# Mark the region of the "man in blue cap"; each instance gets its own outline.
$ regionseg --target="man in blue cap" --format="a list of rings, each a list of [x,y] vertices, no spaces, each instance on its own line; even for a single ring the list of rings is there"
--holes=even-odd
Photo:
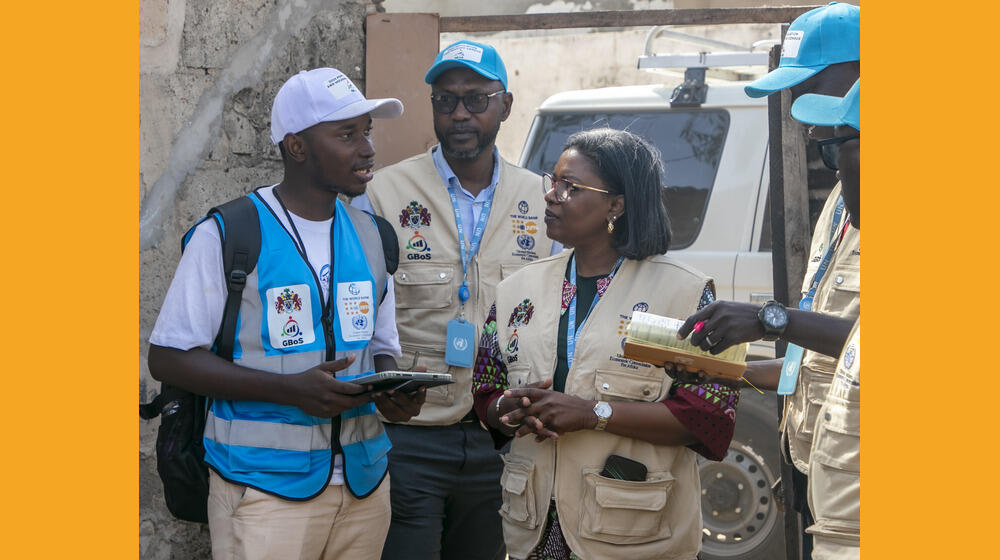
[[[805,530],[814,537],[812,560],[860,560],[860,366],[861,358],[860,317],[855,323],[837,363],[834,377],[814,425],[814,440],[809,462],[808,501],[815,522]],[[834,137],[825,141],[824,147],[838,145],[837,164],[843,189],[843,197],[853,227],[860,228],[860,79],[843,98],[808,94],[798,99],[792,107],[792,116],[801,122],[819,126],[834,127]]]
[[[860,311],[860,231],[850,225],[851,209],[845,206],[839,184],[832,189],[815,227],[798,309],[788,309],[774,300],[762,305],[737,302],[718,301],[688,318],[678,333],[705,349],[717,353],[736,343],[781,338],[789,343],[784,360],[752,362],[745,376],[756,385],[786,395],[784,417],[781,424],[784,455],[794,465],[792,485],[795,498],[793,507],[803,514],[803,527],[812,524],[805,497],[813,430],[822,400],[815,396],[826,393],[835,372],[836,358]],[[744,88],[749,97],[760,97],[789,89],[793,101],[806,93],[842,97],[860,76],[860,8],[835,2],[802,14],[789,27],[783,45],[779,67]],[[837,144],[821,146],[826,166],[836,169]],[[819,139],[832,134],[828,128],[812,127],[809,136]],[[804,556],[808,556],[811,543],[808,535],[803,541]],[[698,322],[705,322],[699,332],[692,332]],[[828,315],[839,319],[831,324]]]
[[[541,177],[501,159],[494,143],[501,124],[509,116],[514,96],[508,91],[508,73],[497,51],[489,45],[463,39],[441,50],[426,74],[438,143],[425,153],[378,171],[365,196],[355,199],[353,205],[389,219],[397,233],[401,261],[395,276],[396,314],[403,368],[423,367],[432,372],[450,372],[457,382],[428,390],[422,413],[405,423],[386,423],[386,429],[394,445],[389,457],[393,516],[383,555],[384,559],[504,559],[504,547],[500,519],[502,462],[488,433],[481,427],[473,410],[473,367],[480,326],[485,324],[499,281],[527,263],[562,249],[543,234],[544,205]]]

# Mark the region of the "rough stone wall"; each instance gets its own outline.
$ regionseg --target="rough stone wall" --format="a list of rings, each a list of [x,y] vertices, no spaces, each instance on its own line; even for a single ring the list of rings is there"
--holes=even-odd
[[[338,67],[362,88],[364,84],[364,16],[381,2],[357,0],[141,0],[140,5],[140,250],[140,399],[146,400],[158,391],[158,383],[150,377],[146,366],[147,340],[180,255],[179,237],[212,206],[240,195],[253,188],[280,180],[280,156],[269,140],[270,104],[279,86],[295,71],[322,66]],[[174,520],[165,509],[153,451],[159,420],[140,421],[140,558],[156,560],[211,558],[207,527]]]

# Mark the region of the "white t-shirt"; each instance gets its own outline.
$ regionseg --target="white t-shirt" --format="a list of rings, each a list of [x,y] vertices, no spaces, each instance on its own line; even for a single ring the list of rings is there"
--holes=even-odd
[[[187,351],[196,347],[210,349],[221,325],[227,292],[227,287],[224,276],[221,243],[218,229],[212,220],[206,220],[196,228],[183,253],[149,339],[150,344]],[[320,222],[307,220],[289,212],[305,247],[305,253],[313,269],[321,280],[324,298],[328,298],[329,282],[330,230],[333,218]],[[387,293],[378,308],[371,347],[373,354],[385,354],[400,358],[401,354],[395,320],[395,308],[392,275],[387,275]],[[272,185],[258,191],[264,201],[273,211],[294,240],[295,236],[289,225],[285,213],[275,197]],[[337,455],[331,484],[343,484],[342,456]]]

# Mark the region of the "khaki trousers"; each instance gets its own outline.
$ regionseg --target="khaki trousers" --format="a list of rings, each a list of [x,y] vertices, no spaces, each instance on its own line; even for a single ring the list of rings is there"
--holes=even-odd
[[[252,488],[229,483],[210,470],[210,493],[208,503],[209,526],[214,560],[288,560],[379,559],[391,519],[389,477],[367,498],[358,501],[344,485],[332,485],[314,499],[302,502],[284,500]]]

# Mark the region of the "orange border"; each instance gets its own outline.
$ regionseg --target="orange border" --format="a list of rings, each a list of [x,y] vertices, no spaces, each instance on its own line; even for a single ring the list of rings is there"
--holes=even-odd
[[[1000,195],[995,177],[997,116],[995,74],[996,28],[1000,7],[993,3],[869,2],[863,8],[864,107],[865,141],[863,160],[865,226],[863,248],[865,390],[863,399],[862,474],[863,553],[866,558],[987,558],[1000,491],[994,482],[995,382],[996,312],[994,239]]]
[[[3,399],[0,408],[4,450],[0,478],[4,487],[3,556],[11,558],[135,558],[138,550],[137,380],[138,190],[137,3],[99,4],[58,2],[47,4],[17,3],[5,4],[0,44],[4,57],[2,104],[4,111],[2,140],[4,195],[2,227],[6,313]]]
[[[56,4],[43,8],[15,3],[5,7],[0,43],[5,60],[2,106],[6,108],[1,150],[6,188],[2,227],[8,319],[2,416],[5,452],[0,471],[5,487],[5,555],[24,558],[88,557],[134,558],[138,552],[137,395],[137,114],[137,3]],[[989,358],[994,330],[992,227],[1000,194],[987,164],[997,158],[993,137],[997,112],[992,82],[998,5],[982,2],[951,6],[931,2],[866,4],[863,34],[865,90],[865,176],[864,307],[866,362],[863,451],[864,556],[905,558],[979,557],[988,547],[988,523],[1000,495],[992,480],[993,364]]]

